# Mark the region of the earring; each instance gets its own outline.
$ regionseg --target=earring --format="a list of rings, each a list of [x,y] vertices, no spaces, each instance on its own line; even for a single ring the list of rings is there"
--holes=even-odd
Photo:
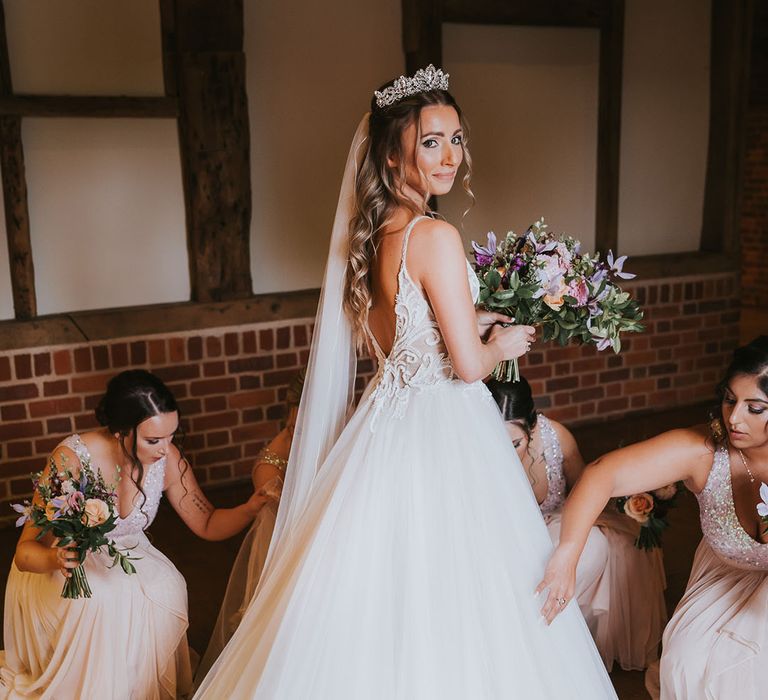
[[[726,434],[722,422],[719,418],[713,418],[710,422],[709,426],[710,426],[711,433],[715,441],[719,443],[724,441]]]

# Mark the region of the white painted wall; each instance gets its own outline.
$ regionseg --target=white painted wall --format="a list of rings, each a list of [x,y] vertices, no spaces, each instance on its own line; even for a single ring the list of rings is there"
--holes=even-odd
[[[619,248],[624,254],[637,255],[698,250],[701,235],[709,122],[709,66],[711,9],[709,0],[626,0],[619,213]]]
[[[321,2],[262,0],[245,0],[245,45],[250,118],[253,209],[251,246],[254,293],[271,292],[318,287],[321,282],[344,164],[355,128],[369,105],[374,88],[404,72],[399,0],[325,0]]]
[[[594,247],[595,231],[598,60],[599,40],[598,30],[555,28],[445,24],[443,35],[444,65],[451,75],[451,90],[470,122],[470,148],[473,159],[473,190],[478,201],[464,221],[465,239],[484,239],[488,230],[503,234],[512,229],[520,233],[543,214],[553,230],[568,233],[582,240],[586,250]],[[461,188],[457,187],[439,203],[441,213],[457,225],[469,201]]]

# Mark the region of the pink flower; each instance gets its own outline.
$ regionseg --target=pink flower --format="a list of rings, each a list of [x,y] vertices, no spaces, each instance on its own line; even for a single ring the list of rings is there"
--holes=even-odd
[[[673,483],[653,491],[653,495],[657,498],[661,500],[669,500],[673,498],[677,492],[677,485]]]
[[[70,512],[74,511],[79,510],[85,500],[84,495],[79,491],[74,491],[68,494],[66,504],[67,502],[67,507],[70,511]]]
[[[634,494],[628,498],[624,505],[624,513],[641,524],[647,522],[654,507],[654,501],[652,496],[648,493],[644,493]]]
[[[589,290],[586,281],[582,278],[576,280],[572,280],[568,286],[568,295],[576,299],[576,305],[580,307],[586,305],[589,295]]]
[[[81,520],[86,526],[93,527],[103,524],[110,517],[110,510],[108,504],[99,499],[88,499],[85,503],[84,511]]]

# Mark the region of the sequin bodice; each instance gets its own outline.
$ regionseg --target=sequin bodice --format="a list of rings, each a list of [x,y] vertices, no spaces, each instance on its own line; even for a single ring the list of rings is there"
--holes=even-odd
[[[378,371],[372,383],[373,389],[368,398],[377,413],[387,406],[393,410],[395,415],[401,415],[413,390],[420,390],[453,381],[455,377],[450,358],[434,315],[424,293],[411,278],[405,265],[409,239],[414,226],[422,217],[417,217],[408,226],[404,235],[398,279],[398,289],[395,299],[395,337],[389,354],[384,353],[372,333],[368,331],[378,362]],[[477,299],[479,292],[479,282],[467,262],[468,277],[473,300]]]
[[[163,492],[166,460],[163,458],[146,468],[142,487],[146,500],[139,495],[132,511],[126,518],[117,518],[115,529],[110,532],[108,538],[116,540],[127,535],[134,535],[149,527],[155,518]],[[77,455],[82,464],[91,463],[94,469],[98,468],[92,462],[90,453],[78,434],[73,434],[65,439],[61,444],[73,450]]]
[[[560,510],[565,502],[566,492],[566,479],[563,468],[563,452],[557,434],[549,421],[545,416],[540,414],[537,423],[541,437],[547,482],[547,495],[539,507],[543,515],[549,515]]]
[[[729,453],[727,447],[721,446],[716,451],[712,467],[705,486],[697,495],[699,503],[702,530],[713,551],[725,562],[737,568],[764,571],[768,570],[768,544],[761,544],[748,535],[739,521],[733,499]]]

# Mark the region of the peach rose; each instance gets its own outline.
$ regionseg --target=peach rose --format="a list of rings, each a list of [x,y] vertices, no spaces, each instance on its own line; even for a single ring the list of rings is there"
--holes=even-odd
[[[48,502],[45,507],[45,513],[46,517],[49,521],[53,521],[58,511],[58,509],[53,502]]]
[[[90,527],[94,527],[102,524],[110,517],[110,510],[108,504],[99,499],[88,499],[85,503],[84,511],[81,520],[84,524]]]
[[[677,487],[674,483],[663,487],[659,489],[654,490],[653,493],[658,499],[663,500],[669,500],[673,498],[677,492]]]
[[[633,495],[628,498],[624,505],[624,513],[640,523],[644,523],[648,521],[650,513],[653,511],[654,505],[653,497],[648,493],[643,492],[638,494]]]
[[[544,303],[554,310],[558,310],[564,304],[564,296],[569,292],[568,286],[561,280],[559,288],[555,295],[546,294],[543,298]]]

